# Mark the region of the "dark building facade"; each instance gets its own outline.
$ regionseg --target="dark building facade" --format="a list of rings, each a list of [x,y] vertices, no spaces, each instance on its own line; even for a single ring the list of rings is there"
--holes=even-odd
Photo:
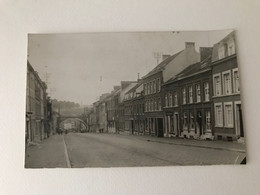
[[[189,66],[181,72],[171,79],[162,86],[163,96],[163,108],[164,114],[165,128],[164,135],[168,137],[180,137],[200,139],[213,139],[212,124],[212,93],[211,68],[210,64],[211,60],[211,56],[205,56],[204,52],[209,53],[208,50],[212,52],[212,48],[207,49],[203,48],[201,51],[201,57],[202,61],[198,63],[193,64]]]
[[[173,55],[166,58],[151,71],[143,77],[144,93],[145,114],[146,118],[145,134],[151,135],[155,135],[159,137],[164,136],[164,131],[165,127],[164,120],[164,114],[162,108],[162,99],[163,99],[161,91],[161,85],[162,85],[174,76],[183,70],[191,64],[198,62],[200,57],[198,52],[195,49],[195,44],[190,42],[185,42],[185,49]]]
[[[136,135],[140,134],[144,134],[145,123],[144,108],[143,84],[141,79],[139,81],[136,86],[131,89],[127,92],[126,93],[124,98],[125,112],[125,129],[128,133],[129,134],[136,134]]]

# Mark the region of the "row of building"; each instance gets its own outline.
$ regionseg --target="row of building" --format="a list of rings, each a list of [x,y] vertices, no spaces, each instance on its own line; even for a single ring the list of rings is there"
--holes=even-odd
[[[236,53],[235,34],[232,32],[219,42],[212,47],[206,47],[200,48],[200,52],[195,51],[195,43],[191,42],[186,42],[183,50],[173,55],[164,55],[162,62],[140,79],[136,81],[122,81],[120,86],[114,86],[112,93],[100,95],[100,97],[86,113],[87,121],[87,130],[91,132],[101,131],[105,132],[134,134],[174,137],[178,137],[200,139],[211,139],[236,140],[244,137],[241,102],[240,97],[240,84]]]
[[[27,78],[26,101],[26,124],[25,139],[26,145],[33,143],[39,142],[48,137],[52,134],[54,134],[56,130],[57,120],[56,118],[57,114],[53,114],[51,101],[46,91],[47,90],[47,86],[40,78],[37,72],[33,68],[31,64],[27,60]]]

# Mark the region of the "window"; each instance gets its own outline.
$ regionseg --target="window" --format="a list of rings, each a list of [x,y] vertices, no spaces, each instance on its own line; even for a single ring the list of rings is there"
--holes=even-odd
[[[173,101],[172,103],[173,97],[172,99],[172,94],[173,93],[169,92],[169,106],[172,107],[173,105]]]
[[[220,72],[219,74],[215,74],[213,77],[214,87],[214,95],[216,96],[220,96],[221,94],[221,89],[222,91],[221,84],[221,79]]]
[[[187,114],[186,111],[183,115],[183,130],[187,130],[188,128],[188,121]]]
[[[158,98],[158,109],[160,112],[161,108],[161,98]]]
[[[174,106],[177,106],[178,105],[178,101],[177,92],[174,92]]]
[[[154,99],[154,109],[156,112],[158,108],[157,105],[157,101],[158,100]]]
[[[156,81],[154,79],[153,84],[153,93],[156,93]]]
[[[168,94],[166,92],[165,97],[165,107],[168,107]]]
[[[146,84],[144,84],[144,95],[146,95]]]
[[[239,73],[237,68],[235,69],[233,69],[233,89],[234,93],[239,93],[240,92],[239,77]]]
[[[205,82],[204,85],[204,101],[209,101],[209,82]]]
[[[218,53],[218,58],[221,59],[225,57],[225,50],[224,46],[220,47],[219,46]]]
[[[193,103],[193,93],[192,86],[189,86],[189,103]]]
[[[147,93],[149,96],[150,92],[150,85],[151,84],[147,83]]]
[[[151,107],[150,105],[151,109],[149,110],[153,111],[154,109],[153,100],[151,98],[150,103]]]
[[[195,129],[195,122],[194,113],[191,112],[190,115],[190,129],[193,130]]]
[[[223,127],[223,114],[222,107],[222,103],[216,103],[215,106],[215,126],[218,127]]]
[[[235,54],[235,43],[233,39],[228,45],[228,55],[232,55]]]
[[[205,118],[206,130],[210,130],[211,132],[211,118],[210,111],[206,111],[205,114]]]
[[[158,91],[156,92],[160,92],[161,90],[161,82],[159,77],[158,80]]]
[[[196,84],[196,100],[197,102],[201,102],[200,88],[200,84]]]
[[[186,89],[184,87],[182,90],[182,101],[183,99],[182,103],[185,104],[186,104]]]
[[[154,93],[153,92],[153,84],[154,83],[150,82],[150,94]]]
[[[228,102],[230,103],[224,103],[224,115],[225,123],[225,127],[233,127],[233,111],[232,102]]]
[[[225,95],[227,95],[231,94],[231,76],[230,71],[227,71],[222,73],[223,75],[223,91]]]

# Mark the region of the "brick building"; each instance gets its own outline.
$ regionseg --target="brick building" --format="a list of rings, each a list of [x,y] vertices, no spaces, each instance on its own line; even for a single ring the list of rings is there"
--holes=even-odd
[[[146,121],[145,134],[154,135],[162,137],[164,133],[164,123],[163,119],[164,117],[162,109],[162,100],[161,85],[183,70],[189,65],[194,63],[199,62],[200,58],[199,53],[195,49],[195,44],[190,42],[185,42],[185,49],[173,55],[168,57],[165,59],[146,75],[142,78],[144,87],[144,95],[145,109]]]
[[[215,137],[218,139],[236,140],[244,137],[241,102],[240,95],[240,82],[237,62],[236,51],[235,33],[232,32],[219,42],[213,46],[212,63],[213,96],[214,118],[214,125]]]
[[[171,79],[162,85],[162,91],[164,99],[163,104],[165,127],[164,135],[167,136],[194,138],[205,139],[213,139],[212,128],[212,101],[211,97],[212,93],[211,68],[210,64],[211,58],[212,48],[200,48],[201,62],[196,63],[189,66]]]

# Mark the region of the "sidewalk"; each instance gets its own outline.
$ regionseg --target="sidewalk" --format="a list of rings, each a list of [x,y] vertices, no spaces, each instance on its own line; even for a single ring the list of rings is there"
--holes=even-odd
[[[155,142],[165,144],[180,145],[194,147],[207,148],[212,149],[223,150],[239,152],[245,153],[246,152],[246,148],[245,143],[232,142],[217,140],[203,140],[187,139],[172,137],[174,138],[164,137],[159,137],[143,135],[129,135],[139,139],[146,141]]]
[[[40,143],[38,144],[32,145],[26,148],[25,157],[25,168],[51,168],[62,167],[67,168],[66,157],[66,155],[63,140],[63,136],[61,135],[57,135],[57,134],[51,136]]]

